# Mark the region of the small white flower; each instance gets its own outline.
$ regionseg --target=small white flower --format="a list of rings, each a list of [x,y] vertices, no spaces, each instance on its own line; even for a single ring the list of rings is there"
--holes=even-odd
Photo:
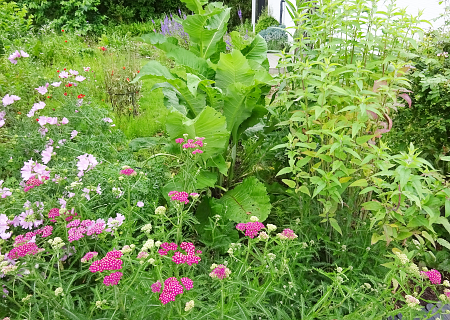
[[[192,309],[193,307],[194,309],[195,304],[194,300],[191,300],[187,302],[185,306],[185,310],[186,312]]]
[[[337,272],[340,273],[344,270],[343,269],[342,267],[337,267]]]
[[[270,232],[275,231],[277,228],[275,225],[271,224],[267,224],[267,230]]]
[[[58,295],[64,296],[63,289],[62,287],[58,287],[55,291],[55,296],[60,296]]]
[[[166,208],[164,206],[160,206],[155,209],[155,214],[158,215],[164,215],[166,211]]]
[[[256,216],[251,216],[250,219],[251,222],[255,222],[259,221],[259,218]]]

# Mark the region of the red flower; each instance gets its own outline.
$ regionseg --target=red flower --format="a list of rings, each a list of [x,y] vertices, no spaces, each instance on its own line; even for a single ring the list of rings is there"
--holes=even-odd
[[[79,96],[78,94],[78,99],[81,99],[85,97],[85,95],[84,94],[80,94]]]
[[[138,73],[140,73],[139,69],[137,72]]]
[[[124,65],[123,69],[125,70],[126,67]]]
[[[57,70],[58,73],[61,71]]]
[[[48,99],[52,97],[51,96],[47,96]]]
[[[66,68],[62,69],[65,71],[66,71]]]
[[[64,30],[60,30],[63,32],[64,32]]]
[[[128,83],[130,81],[128,77],[127,79]]]
[[[64,95],[67,96],[67,92],[65,92]]]
[[[37,121],[39,121],[38,117],[36,120]]]
[[[67,43],[67,40],[64,41]]]
[[[18,114],[20,115],[21,113],[19,110]]]
[[[107,48],[103,46],[98,48],[102,50],[102,51],[106,51],[107,49]]]

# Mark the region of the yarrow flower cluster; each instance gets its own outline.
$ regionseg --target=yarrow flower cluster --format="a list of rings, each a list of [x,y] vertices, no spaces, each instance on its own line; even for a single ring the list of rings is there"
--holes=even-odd
[[[108,229],[105,230],[105,221],[102,219],[97,219],[97,221],[89,220],[89,219],[81,221],[77,219],[69,223],[66,227],[69,228],[68,232],[68,236],[69,242],[77,241],[84,237],[84,235],[90,236],[96,234],[96,235],[101,234],[104,230],[108,232]]]
[[[297,238],[298,237],[294,232],[293,230],[289,229],[284,229],[282,233],[278,233],[277,236],[282,240],[292,240]]]
[[[416,308],[416,306],[421,302],[418,299],[413,296],[409,295],[406,295],[405,298],[406,301],[408,306],[411,308]]]
[[[180,203],[188,204],[189,202],[188,197],[190,196],[194,198],[198,198],[199,194],[197,193],[192,193],[188,194],[187,192],[172,191],[170,192],[169,192],[168,196],[171,197],[171,200],[176,201],[180,201]],[[157,214],[159,213],[154,212]]]
[[[433,269],[429,271],[421,271],[421,274],[425,276],[429,279],[432,284],[440,284],[441,282],[441,277],[442,279],[440,272],[434,269]]]
[[[214,270],[208,275],[212,278],[216,278],[222,280],[228,277],[231,273],[230,269],[229,269],[224,265],[222,264],[218,265],[214,264],[210,267]]]
[[[81,262],[83,263],[87,262],[98,255],[98,252],[90,252],[86,253],[83,257],[82,259],[81,257]]]
[[[34,255],[40,252],[44,251],[44,249],[38,248],[35,242],[30,242],[14,248],[8,253],[8,257],[11,259],[18,259],[19,257],[23,257],[27,255]]]
[[[195,141],[194,139],[189,139],[185,140],[187,137],[187,135],[183,135],[185,136],[184,140],[183,138],[179,138],[175,139],[175,143],[182,144],[182,148],[185,149],[196,149],[191,153],[195,155],[196,153],[200,154],[204,152],[199,148],[205,147],[203,146],[207,144],[202,141],[206,138],[202,137],[195,137]]]
[[[240,223],[239,222],[236,226],[236,229],[241,231],[245,231],[245,236],[248,236],[253,239],[258,233],[261,229],[265,228],[264,224],[260,223],[262,222],[255,221],[254,222]]]
[[[177,264],[183,264],[185,263],[192,267],[192,264],[198,264],[201,259],[197,254],[201,254],[203,252],[200,250],[195,250],[195,247],[193,243],[183,242],[180,244],[180,248],[184,250],[187,254],[183,254],[183,253],[179,251],[174,254],[171,260]]]
[[[137,175],[136,171],[130,167],[126,166],[124,166],[120,172],[121,175],[133,176]]]
[[[175,301],[176,296],[183,293],[183,286],[188,291],[193,288],[193,281],[188,278],[181,278],[180,281],[174,277],[166,279],[164,283],[164,287],[160,296],[159,299],[164,305],[171,301]],[[152,292],[157,293],[161,292],[162,285],[160,281],[158,281],[151,285]],[[180,283],[181,280],[181,285]]]
[[[107,276],[105,276],[103,283],[107,286],[113,285],[117,285],[118,284],[120,280],[123,275],[123,273],[119,272],[114,272]]]
[[[118,270],[122,269],[122,267],[123,261],[120,259],[123,255],[121,251],[115,250],[107,253],[105,257],[99,260],[93,262],[89,268],[89,271],[93,273],[98,272],[109,271],[114,270]],[[107,282],[111,284],[111,281],[115,280],[118,277],[116,276],[112,278],[108,278]],[[120,281],[120,276],[119,279]]]

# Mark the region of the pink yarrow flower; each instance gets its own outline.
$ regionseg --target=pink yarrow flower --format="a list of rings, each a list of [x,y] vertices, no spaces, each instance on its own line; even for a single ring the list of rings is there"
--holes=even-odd
[[[107,286],[113,285],[117,285],[118,284],[120,280],[123,275],[123,273],[119,272],[115,272],[107,276],[105,276],[103,283]]]
[[[83,257],[82,259],[81,257],[81,262],[83,263],[87,262],[98,255],[98,252],[90,252],[86,253]]]
[[[166,304],[171,301],[175,301],[176,296],[183,293],[183,287],[180,283],[175,277],[172,277],[165,280],[163,290],[159,298],[162,304]],[[191,289],[187,289],[185,290],[189,290]]]
[[[158,281],[152,284],[151,287],[153,293],[159,293],[161,291],[162,285],[160,281],[158,279]]]
[[[298,237],[294,232],[293,230],[289,229],[284,229],[282,233],[278,233],[277,236],[282,240],[292,240]]]
[[[214,269],[209,275],[211,276],[209,277],[216,278],[222,280],[228,277],[231,273],[230,269],[228,269],[225,265],[221,264],[214,268]]]
[[[137,174],[134,169],[130,168],[127,168],[120,171],[120,173],[121,175],[134,176]]]
[[[265,227],[261,222],[255,221],[256,222],[239,223],[237,224],[236,229],[241,231],[245,231],[245,236],[248,236],[253,239],[253,238],[257,236],[258,232]]]
[[[36,243],[32,242],[31,242],[19,246],[14,248],[8,253],[8,257],[11,259],[17,259],[21,257],[25,257],[27,255],[34,255],[44,250],[37,247]]]
[[[99,260],[93,262],[89,268],[89,269],[92,273],[99,272],[114,270],[118,270],[122,269],[122,267],[123,261],[119,259],[123,256],[122,252],[117,250],[113,250],[113,251],[107,253],[105,257]]]
[[[441,282],[441,277],[442,279],[440,272],[434,269],[432,269],[432,270],[424,272],[425,271],[421,271],[421,274],[424,275],[429,278],[430,282],[433,284],[440,284]]]

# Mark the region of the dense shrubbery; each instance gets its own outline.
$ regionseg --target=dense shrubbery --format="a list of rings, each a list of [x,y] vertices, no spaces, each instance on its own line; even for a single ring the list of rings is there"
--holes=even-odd
[[[266,29],[273,26],[278,26],[279,24],[279,22],[273,17],[269,15],[267,10],[265,10],[261,15],[258,20],[255,27],[255,33],[257,34]]]

